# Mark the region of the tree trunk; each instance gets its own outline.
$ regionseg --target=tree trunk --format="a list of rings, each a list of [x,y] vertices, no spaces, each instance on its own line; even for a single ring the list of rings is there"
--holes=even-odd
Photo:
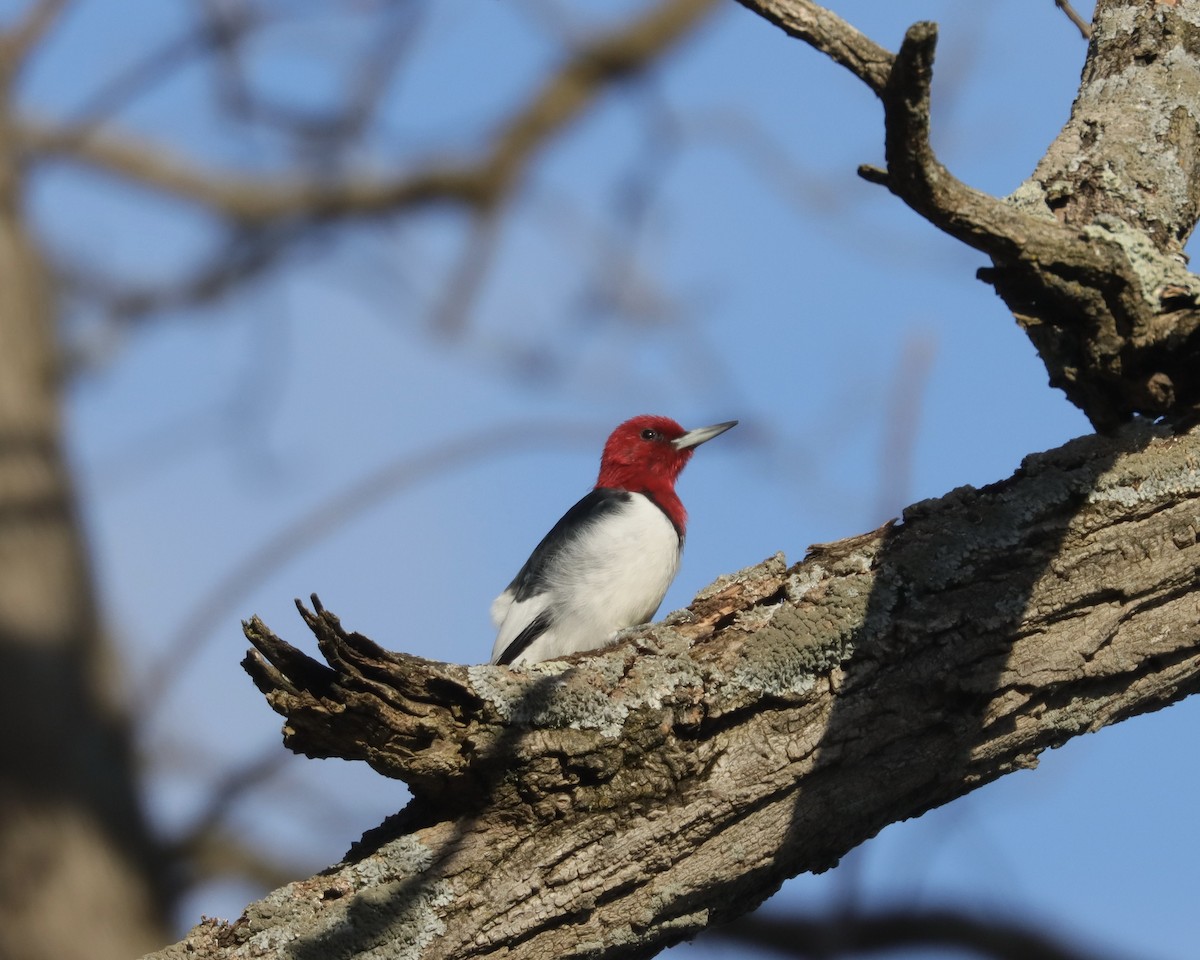
[[[162,940],[164,896],[136,794],[129,732],[118,704],[96,609],[77,507],[61,443],[58,360],[53,305],[42,263],[22,221],[22,173],[4,109],[6,84],[0,82],[0,850],[0,957],[42,960],[86,957],[90,960],[124,960]]]

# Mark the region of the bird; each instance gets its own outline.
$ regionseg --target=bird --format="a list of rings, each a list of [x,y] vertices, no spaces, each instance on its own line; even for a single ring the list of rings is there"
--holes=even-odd
[[[690,430],[666,416],[639,415],[617,425],[604,444],[596,486],[565,513],[540,542],[509,585],[492,604],[491,617],[498,631],[491,657],[492,664],[521,665],[606,646],[620,629],[651,621],[678,569],[685,538],[687,514],[675,490],[676,479],[698,446],[737,425],[736,420]]]

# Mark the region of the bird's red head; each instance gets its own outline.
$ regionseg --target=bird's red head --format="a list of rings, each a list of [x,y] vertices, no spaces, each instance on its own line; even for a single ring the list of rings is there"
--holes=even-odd
[[[641,415],[622,423],[611,433],[604,447],[597,485],[641,492],[647,485],[671,487],[693,453],[692,447],[677,449],[672,442],[686,434],[684,428],[674,420],[663,416]]]
[[[690,459],[696,446],[734,426],[737,420],[689,431],[670,418],[651,415],[639,415],[621,424],[611,433],[604,447],[597,486],[620,489],[647,494],[658,503],[682,533],[687,516],[674,491],[674,484],[679,474]]]

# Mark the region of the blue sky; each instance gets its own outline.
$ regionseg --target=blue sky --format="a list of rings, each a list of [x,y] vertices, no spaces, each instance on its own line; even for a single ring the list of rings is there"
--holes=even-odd
[[[741,426],[698,452],[679,485],[692,519],[683,567],[662,611],[677,608],[720,573],[876,527],[908,502],[1007,477],[1025,456],[1087,431],[999,300],[973,276],[983,258],[931,229],[886,192],[855,177],[857,164],[882,162],[881,111],[861,82],[732,3],[644,83],[610,98],[542,155],[516,201],[466,332],[452,339],[430,333],[428,318],[465,236],[463,219],[438,213],[333,233],[239,295],[118,332],[88,313],[72,313],[66,330],[92,361],[70,390],[68,423],[107,616],[129,667],[129,693],[144,715],[151,815],[167,831],[187,826],[224,770],[281,751],[278,722],[242,672],[239,620],[256,612],[285,637],[304,640],[291,598],[316,591],[345,624],[392,648],[452,661],[482,662],[492,646],[488,607],[547,528],[591,485],[607,430],[633,413],[663,412],[690,426],[738,417]],[[1199,708],[1187,703],[1082,739],[943,809],[889,828],[829,874],[791,881],[766,909],[806,913],[832,903],[954,905],[1021,916],[1113,953],[1162,960],[1193,955],[1200,834],[1192,800],[1200,786],[1190,740]],[[835,9],[891,50],[916,19],[942,24],[933,103],[935,144],[945,164],[969,184],[1004,195],[1025,178],[1069,111],[1086,47],[1051,0],[961,3],[846,0]],[[496,4],[438,0],[356,161],[372,170],[476,148],[557,59],[549,11],[580,27],[609,21],[638,3]],[[56,166],[39,174],[31,210],[46,244],[130,278],[166,278],[221,240],[207,216],[104,177]],[[335,861],[355,837],[404,803],[405,789],[356,764],[283,757],[276,784],[235,809],[228,827],[307,871]],[[81,109],[89,86],[189,27],[189,6],[130,1],[120,14],[93,0],[69,15],[28,81],[26,108],[55,116]],[[229,168],[268,169],[282,151],[269,136],[245,136],[206,106],[210,79],[201,61],[184,61],[163,83],[116,114],[123,127]],[[344,73],[355,39],[312,14],[258,46],[262,87],[316,106]],[[410,475],[280,562],[223,589],[231,570],[374,474],[435,459],[445,467]],[[212,883],[187,900],[179,923],[237,914],[255,889]],[[164,687],[157,664],[182,643],[188,650]],[[649,198],[636,229],[622,211],[639,194]],[[636,309],[613,308],[616,292]]]

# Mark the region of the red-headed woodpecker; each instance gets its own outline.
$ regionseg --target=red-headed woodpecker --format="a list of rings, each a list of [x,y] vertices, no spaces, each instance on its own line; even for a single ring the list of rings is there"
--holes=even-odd
[[[523,664],[605,646],[619,629],[650,621],[677,572],[685,536],[686,512],[675,491],[675,481],[698,445],[737,425],[735,420],[688,431],[667,417],[643,415],[625,421],[612,432],[604,446],[598,479],[594,489],[571,508],[544,537],[509,586],[493,603],[490,614],[499,632],[492,653],[492,664]]]

